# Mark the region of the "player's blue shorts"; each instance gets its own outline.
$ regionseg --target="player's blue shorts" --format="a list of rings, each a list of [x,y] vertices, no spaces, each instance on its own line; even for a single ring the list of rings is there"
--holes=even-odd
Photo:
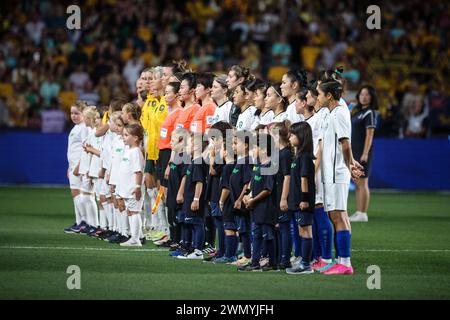
[[[311,212],[298,210],[299,211],[295,211],[294,216],[295,214],[295,219],[298,225],[303,227],[306,226],[312,225],[313,223],[314,214],[312,213]]]

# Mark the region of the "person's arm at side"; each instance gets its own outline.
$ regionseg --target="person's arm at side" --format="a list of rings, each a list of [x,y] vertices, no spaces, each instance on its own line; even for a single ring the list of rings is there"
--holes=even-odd
[[[248,202],[246,207],[248,208],[252,208],[256,203],[262,200],[271,194],[271,191],[270,191],[266,189],[262,191],[255,197],[254,198],[250,198]]]
[[[230,190],[225,188],[222,188],[222,189],[219,201],[219,206],[221,211],[223,211],[224,207],[224,203],[228,197],[230,193]]]
[[[203,184],[202,182],[197,182],[195,188],[194,200],[193,201],[191,205],[191,209],[192,211],[196,211],[199,210],[199,205],[200,197],[202,192]]]
[[[184,200],[184,192],[185,186],[186,176],[183,176],[180,186],[180,187],[177,194],[176,201],[178,204],[182,204]]]
[[[301,177],[301,191],[303,195],[306,195],[308,192],[308,178],[306,177]],[[300,207],[301,210],[304,210],[308,208],[309,206],[309,202],[304,199],[300,202],[299,208]]]
[[[291,179],[290,175],[285,175],[284,178],[283,182],[281,198],[280,205],[280,209],[283,211],[287,211],[288,209],[288,202],[287,202],[289,190],[290,183],[290,179]]]

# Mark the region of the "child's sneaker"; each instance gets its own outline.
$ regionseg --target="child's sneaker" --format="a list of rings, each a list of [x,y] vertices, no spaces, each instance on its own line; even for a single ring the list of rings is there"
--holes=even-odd
[[[203,255],[202,251],[201,251],[197,249],[195,249],[194,252],[193,252],[186,256],[186,259],[191,260],[201,260],[203,259]]]
[[[302,264],[298,264],[298,265],[292,268],[287,268],[286,271],[287,274],[295,275],[306,274],[311,274],[314,272],[312,268],[310,267],[306,267]]]
[[[269,265],[265,265],[267,266],[262,267],[262,271],[265,272],[279,272],[280,270],[277,265],[272,265],[274,266]]]
[[[234,265],[235,265],[239,267],[240,266],[244,266],[250,264],[252,260],[250,259],[252,258],[248,258],[244,256],[242,257],[233,264]]]
[[[169,240],[169,237],[167,235],[163,235],[165,236],[159,240],[155,241],[154,242],[155,245],[157,246],[161,246],[161,245]]]
[[[322,272],[323,274],[332,275],[351,275],[353,274],[353,270],[352,266],[347,267],[347,266],[340,264],[336,264],[334,265],[328,269]]]
[[[186,249],[182,255],[178,255],[177,258],[180,259],[187,259],[188,256],[192,253],[194,252],[192,251],[188,251]]]
[[[130,237],[124,235],[120,235],[119,238],[119,243],[123,243],[128,241],[130,238]]]
[[[215,252],[215,248],[208,243],[205,243],[205,247],[202,251],[202,252],[204,255],[208,255]]]
[[[140,241],[135,241],[134,239],[130,238],[128,241],[120,243],[120,246],[127,247],[142,247],[142,245]]]
[[[64,233],[70,234],[77,233],[79,232],[79,228],[77,224],[75,222],[72,226],[65,228],[64,229]]]
[[[264,257],[260,259],[260,263],[261,267],[263,267],[267,265],[268,265],[269,261],[269,259],[265,257]]]
[[[231,263],[236,261],[238,259],[235,257],[231,257],[231,258],[223,256],[223,257],[215,259],[214,262],[214,263],[221,264]]]
[[[243,266],[239,266],[237,270],[240,271],[248,271],[261,272],[262,270],[261,266],[259,264],[253,265],[254,264],[250,264]]]

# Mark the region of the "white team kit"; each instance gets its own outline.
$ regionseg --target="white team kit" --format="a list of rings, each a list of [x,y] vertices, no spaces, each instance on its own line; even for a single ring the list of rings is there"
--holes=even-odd
[[[229,117],[231,109],[231,108],[233,104],[232,102],[228,100],[220,106],[216,106],[215,112],[211,121],[211,124],[214,124],[218,122],[225,122],[229,123]]]
[[[111,166],[112,148],[113,141],[116,134],[108,130],[104,136],[102,145],[100,158],[102,167],[105,171],[105,179],[102,179],[100,189],[100,194],[108,198],[111,196],[109,187],[107,181],[106,183],[106,178],[109,174],[109,170]]]
[[[325,121],[327,121],[327,117],[329,116],[329,110],[326,108],[322,108],[309,118],[305,120],[311,126],[313,138],[313,152],[316,157],[319,149],[319,143],[322,139],[323,134],[322,133],[322,126]],[[316,189],[316,204],[323,204],[323,185],[321,175],[321,170],[318,170],[315,175]]]
[[[287,120],[289,120],[291,124],[298,123],[304,121],[304,116],[300,114],[297,113],[296,108],[296,101],[294,100],[287,108],[286,110]]]
[[[271,123],[272,123],[274,115],[273,111],[269,109],[263,114],[262,113],[260,114],[261,115],[255,116],[255,120],[251,128],[253,130],[255,130],[258,125],[267,125]]]
[[[122,136],[115,134],[112,142],[111,151],[111,158],[109,172],[109,185],[117,186],[119,182],[119,168],[122,157],[123,154],[126,148],[124,144],[124,142]],[[117,188],[116,190],[116,195],[117,193]]]
[[[99,179],[99,173],[102,167],[102,161],[101,157],[93,154],[91,157],[91,160],[88,172],[88,176],[92,179],[94,192],[98,200],[101,193],[100,193],[102,185],[104,179]],[[95,135],[95,130],[92,130],[87,143],[97,150],[102,150],[102,146],[105,136],[97,137]]]
[[[240,113],[236,124],[236,129],[239,130],[250,130],[255,122],[256,118],[255,113],[257,109],[253,106],[248,106],[244,111]]]
[[[81,189],[81,177],[73,174],[75,167],[80,164],[81,156],[83,149],[82,144],[86,139],[88,135],[88,129],[84,123],[79,124],[74,126],[69,134],[68,141],[68,147],[67,156],[69,168],[69,181],[71,189]]]
[[[272,123],[276,123],[285,122],[283,121],[288,120],[288,116],[286,112],[284,111],[282,112],[281,112],[276,115],[274,113],[274,116],[272,120]]]
[[[125,200],[126,209],[133,212],[139,212],[142,210],[144,201],[145,190],[142,182],[141,186],[142,196],[138,201],[133,193],[136,187],[135,177],[135,173],[144,171],[145,160],[140,148],[136,147],[134,148],[126,148],[121,158],[118,170],[118,182],[116,192],[116,194]]]
[[[322,122],[322,139],[323,143],[321,167],[322,181],[324,185],[324,205],[325,211],[332,211],[336,210],[343,211],[347,210],[348,189],[351,176],[348,168],[345,163],[340,140],[346,138],[351,140],[351,118],[349,109],[342,104],[338,104],[329,114],[326,121]]]

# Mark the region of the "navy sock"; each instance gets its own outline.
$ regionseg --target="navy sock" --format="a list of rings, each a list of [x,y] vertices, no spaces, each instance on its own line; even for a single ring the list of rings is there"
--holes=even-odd
[[[312,259],[313,240],[310,238],[302,238],[302,254],[303,252],[302,258],[302,262],[303,266],[308,267],[310,267],[311,257]]]
[[[337,242],[339,250],[339,257],[346,258],[350,257],[350,252],[351,236],[350,231],[346,230],[342,231],[338,231],[337,234]]]
[[[245,257],[250,258],[251,256],[251,246],[250,237],[248,233],[245,233],[241,235],[242,242],[243,246],[243,252]]]
[[[317,221],[317,229],[318,239],[320,243],[321,251],[320,255],[324,259],[332,259],[332,236],[333,230],[331,221],[326,213],[323,208],[317,208],[315,214],[315,218]]]
[[[218,247],[217,256],[220,257],[224,255],[225,251],[225,235],[223,226],[223,222],[221,218],[222,217],[215,217],[215,224],[217,232],[218,240]]]
[[[314,220],[312,225],[313,245],[313,251],[312,255],[313,259],[317,259],[317,258],[321,257],[321,247],[319,239],[318,225],[317,218],[317,213],[315,213],[314,216]]]
[[[225,257],[230,258],[234,256],[235,254],[235,240],[236,236],[234,235],[226,235],[225,238]]]
[[[293,220],[295,219],[291,220],[291,235],[293,243],[294,249],[294,256],[298,257],[301,256],[300,242],[300,238],[298,228],[298,226],[295,220]]]

